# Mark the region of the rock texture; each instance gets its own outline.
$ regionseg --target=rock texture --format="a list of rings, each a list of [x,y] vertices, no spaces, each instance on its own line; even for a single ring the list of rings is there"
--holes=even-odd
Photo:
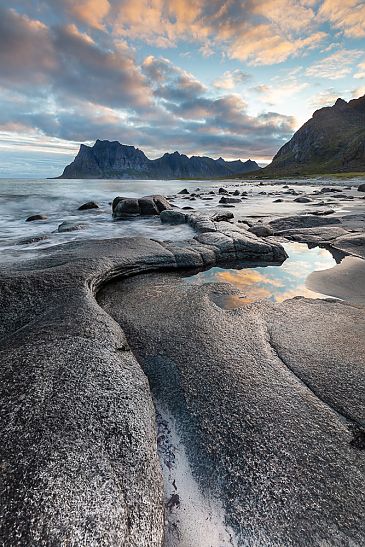
[[[87,146],[82,144],[74,161],[64,169],[63,174],[58,178],[126,178],[168,179],[175,178],[200,178],[221,177],[250,172],[260,169],[257,163],[251,160],[244,162],[240,160],[232,161],[226,161],[221,158],[217,160],[207,157],[194,156],[190,157],[176,152],[171,154],[167,153],[155,160],[151,160],[140,150],[132,146],[123,145],[116,141],[97,140],[92,147]]]
[[[163,195],[154,195],[150,196],[145,196],[141,198],[133,198],[117,197],[113,200],[112,207],[113,218],[118,219],[129,219],[138,216],[151,216],[158,215],[163,211],[172,209],[172,207],[168,200]]]
[[[338,546],[362,545],[365,532],[364,457],[356,441],[365,419],[363,383],[365,317],[363,311],[344,304],[299,298],[276,304],[262,302],[231,311],[220,309],[211,299],[212,294],[232,292],[228,285],[193,286],[173,276],[149,275],[106,287],[99,296],[100,302],[122,327],[149,380],[157,404],[171,412],[202,491],[212,495],[223,502],[226,522],[235,532],[234,545],[307,546],[333,545]],[[181,483],[176,482],[176,491],[179,496]]]
[[[198,233],[195,239],[177,244],[156,242],[142,238],[128,238],[100,241],[83,241],[66,244],[57,249],[44,250],[42,258],[14,266],[10,274],[7,268],[0,269],[0,305],[3,313],[0,328],[0,351],[2,366],[0,370],[0,453],[1,459],[0,538],[6,538],[6,545],[48,545],[152,547],[163,545],[163,488],[156,448],[155,412],[147,380],[129,347],[125,336],[117,325],[96,303],[95,294],[101,286],[116,277],[128,276],[146,271],[196,268],[230,259],[260,256],[264,261],[285,260],[285,250],[278,244],[269,244],[220,221],[218,231],[215,223],[204,217],[192,219]]]
[[[322,173],[332,173],[342,171],[365,171],[365,96],[347,102],[339,98],[332,107],[326,107],[314,112],[313,117],[304,124],[294,135],[291,140],[282,147],[274,157],[272,162],[262,173],[265,177],[271,174],[280,175]]]

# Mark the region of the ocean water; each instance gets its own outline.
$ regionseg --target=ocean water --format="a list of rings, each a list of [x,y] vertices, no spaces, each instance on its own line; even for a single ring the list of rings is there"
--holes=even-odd
[[[158,193],[167,196],[176,196],[173,202],[178,207],[188,206],[211,213],[221,208],[218,203],[220,196],[208,196],[209,191],[224,186],[232,190],[248,191],[249,198],[230,210],[234,212],[236,219],[259,215],[268,215],[279,216],[307,210],[309,206],[292,202],[292,195],[283,203],[272,203],[283,190],[282,186],[286,183],[271,185],[266,183],[260,186],[258,182],[217,181],[145,180],[46,180],[0,179],[0,250],[1,262],[13,261],[37,256],[44,248],[58,245],[77,239],[98,239],[134,236],[143,236],[163,240],[176,240],[187,239],[193,236],[193,232],[189,226],[170,226],[162,225],[158,217],[144,218],[128,221],[113,221],[111,214],[111,203],[115,196],[137,197]],[[57,228],[64,221],[75,223],[81,222],[86,225],[84,229],[66,233],[58,233]],[[188,188],[191,193],[198,187],[208,200],[199,199],[193,200],[177,194],[182,188]],[[88,201],[96,201],[101,208],[94,210],[78,211],[78,207]],[[25,222],[26,218],[35,214],[43,214],[48,216],[48,220],[29,222]],[[302,182],[289,181],[289,185],[297,190],[308,190],[308,186]],[[318,183],[310,181],[309,192],[318,188]],[[25,241],[34,238],[43,238],[31,243]],[[328,184],[332,181],[321,181],[321,184]],[[337,208],[344,205],[337,203]]]

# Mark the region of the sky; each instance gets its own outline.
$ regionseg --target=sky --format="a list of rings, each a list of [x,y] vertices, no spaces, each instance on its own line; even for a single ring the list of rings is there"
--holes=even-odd
[[[246,160],[250,158],[264,165],[305,121],[319,108],[332,105],[339,96],[347,100],[365,95],[365,0],[77,0],[1,0],[0,5],[0,177],[38,178],[58,175],[77,153],[80,143],[92,144],[97,138],[115,140],[141,148],[151,159],[176,150],[182,153]]]

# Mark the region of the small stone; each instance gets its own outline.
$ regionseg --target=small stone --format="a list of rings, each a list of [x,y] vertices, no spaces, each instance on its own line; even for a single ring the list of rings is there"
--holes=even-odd
[[[78,210],[84,210],[95,209],[99,208],[98,204],[96,202],[92,201],[85,203],[78,208]]]
[[[30,222],[40,220],[46,220],[49,218],[46,215],[38,214],[30,216],[26,219],[26,222]]]

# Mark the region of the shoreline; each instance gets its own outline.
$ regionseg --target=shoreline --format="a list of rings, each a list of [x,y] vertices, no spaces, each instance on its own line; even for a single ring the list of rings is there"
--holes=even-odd
[[[2,537],[30,543],[37,537],[45,543],[75,541],[77,545],[98,544],[119,544],[122,537],[125,544],[149,547],[162,545],[164,522],[162,479],[157,456],[155,412],[147,379],[124,331],[97,303],[101,289],[112,281],[149,272],[177,271],[207,267],[224,260],[262,256],[272,262],[276,257],[284,258],[275,238],[261,239],[226,222],[219,222],[217,232],[202,232],[189,242],[158,242],[142,238],[132,238],[73,242],[47,252],[35,260],[15,265],[11,274],[1,270],[1,305],[3,312],[1,351],[6,366],[2,372],[3,405],[3,448],[5,467],[3,480],[9,494],[3,501]],[[327,408],[325,421],[340,440],[338,446],[356,460],[357,453],[348,447],[354,435],[333,415],[327,417]],[[313,304],[295,299],[284,305],[303,310],[317,304],[322,311],[328,310],[329,302]],[[345,528],[352,537],[360,537],[360,523],[347,521]],[[257,532],[262,524],[259,514],[251,515],[247,525]],[[353,235],[339,237],[341,247],[348,249]],[[358,502],[361,489],[351,478],[350,484]],[[353,314],[351,307],[339,304],[340,313]],[[240,512],[229,517],[237,531]],[[295,398],[299,396],[290,379],[288,391]],[[199,409],[209,422],[210,405]],[[222,424],[218,421],[214,435],[223,435]],[[279,528],[275,533],[296,536],[294,529],[285,532]],[[347,490],[347,504],[352,508],[351,491]],[[180,346],[181,350],[189,355],[189,344]],[[262,347],[269,364],[273,357]],[[205,306],[208,320],[213,308]],[[261,370],[252,364],[254,376]],[[254,321],[254,316],[248,311],[247,320]],[[313,405],[317,408],[318,402],[310,395]],[[321,523],[322,534],[327,528]]]

